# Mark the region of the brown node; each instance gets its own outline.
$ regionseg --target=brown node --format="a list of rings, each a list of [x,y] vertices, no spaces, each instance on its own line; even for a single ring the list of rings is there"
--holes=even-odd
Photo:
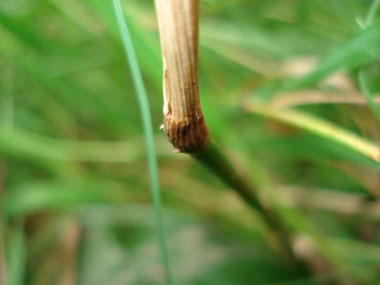
[[[164,121],[164,130],[173,146],[180,152],[189,153],[193,153],[198,151],[202,149],[207,142],[209,137],[209,133],[207,128],[205,124],[203,116],[199,116],[198,118],[191,118],[181,121],[177,121],[173,119],[169,118],[165,116]]]

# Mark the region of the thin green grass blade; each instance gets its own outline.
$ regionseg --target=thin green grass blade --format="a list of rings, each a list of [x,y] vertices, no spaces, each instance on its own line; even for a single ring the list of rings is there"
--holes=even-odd
[[[113,0],[114,10],[121,36],[123,45],[125,49],[126,56],[132,75],[133,80],[135,87],[143,124],[145,138],[148,157],[149,171],[151,187],[151,194],[153,199],[155,210],[156,221],[158,229],[160,244],[164,268],[165,266],[167,284],[172,284],[172,280],[169,265],[168,256],[165,239],[163,225],[161,209],[160,191],[159,187],[157,159],[154,145],[153,130],[149,104],[146,93],[141,73],[128,28],[125,21],[122,10],[121,5],[119,0]]]
[[[314,84],[340,69],[346,68],[347,69],[351,69],[371,61],[380,55],[378,48],[380,41],[379,33],[380,29],[380,23],[365,29],[333,51],[322,60],[316,69],[315,69],[306,75],[294,81],[290,81],[286,87],[287,90],[293,90],[309,86]]]
[[[352,70],[372,61],[380,56],[380,51],[378,47],[380,44],[380,23],[376,23],[362,30],[350,39],[333,50],[323,58],[316,68],[302,77],[295,79],[288,79],[271,83],[254,92],[254,96],[257,100],[258,97],[265,102],[281,92],[287,92],[301,89],[313,86],[330,75],[340,70]]]
[[[160,79],[162,67],[161,66],[161,53],[159,49],[159,45],[155,42],[153,38],[145,33],[142,33],[133,21],[133,17],[129,17],[128,16],[124,19],[128,27],[129,34],[133,37],[133,42],[135,49],[140,50],[139,54],[137,54],[139,65],[144,71],[144,74],[151,84],[153,84],[159,89],[161,85],[161,79]],[[94,11],[96,16],[108,27],[112,37],[118,37],[119,35],[117,24],[118,23],[114,20],[112,2],[101,0],[86,0],[87,5]],[[137,17],[143,17],[133,6],[131,2],[128,6],[128,14]]]
[[[378,163],[380,162],[380,148],[377,144],[349,131],[342,128],[332,123],[301,111],[293,110],[279,110],[263,106],[259,106],[252,104],[247,104],[244,108],[248,113],[252,113],[284,123],[316,135],[326,139],[339,145],[345,146],[359,154],[360,154]]]

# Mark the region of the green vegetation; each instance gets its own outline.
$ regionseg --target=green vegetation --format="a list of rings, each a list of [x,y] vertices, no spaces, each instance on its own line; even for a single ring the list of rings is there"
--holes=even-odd
[[[114,9],[126,53],[126,57],[128,60],[133,78],[139,104],[144,129],[144,133],[148,158],[151,194],[154,203],[157,228],[159,235],[159,239],[164,268],[165,266],[166,284],[172,284],[172,280],[169,263],[166,242],[164,232],[162,217],[161,203],[157,161],[154,143],[154,135],[153,131],[149,104],[141,73],[131,37],[123,15],[123,11],[119,0],[113,0]]]
[[[112,1],[96,0],[31,0],[0,0],[0,280],[15,284],[164,284],[166,275],[156,228],[162,222],[168,248],[161,251],[168,256],[174,284],[325,284],[330,281],[341,283],[375,284],[379,274],[380,254],[379,213],[380,179],[379,76],[380,38],[379,1],[269,0],[200,1],[200,33],[199,68],[202,108],[212,136],[249,178],[262,199],[279,214],[292,234],[295,251],[308,265],[311,275],[298,271],[288,263],[264,220],[213,174],[187,155],[174,153],[163,132],[159,130],[162,119],[161,57],[153,1],[143,0],[121,1],[127,26],[139,64],[127,69],[124,48]],[[145,113],[144,130],[134,84],[139,68],[142,74],[150,106],[150,113]],[[149,135],[149,115],[153,124],[154,141],[158,160],[158,174],[154,167],[154,153],[150,152],[149,164],[145,142],[153,143]],[[156,191],[156,206],[162,207],[163,220],[155,211],[149,190],[152,184],[158,191],[157,174],[160,181],[162,202]],[[139,82],[136,93],[145,93]]]

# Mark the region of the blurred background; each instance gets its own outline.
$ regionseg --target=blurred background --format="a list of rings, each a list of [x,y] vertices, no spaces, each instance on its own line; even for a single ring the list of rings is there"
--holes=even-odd
[[[247,206],[237,195],[200,165],[184,154],[176,154],[159,127],[162,122],[162,69],[157,25],[152,0],[124,0],[122,4],[142,71],[150,102],[158,157],[165,229],[172,272],[176,284],[375,284],[380,277],[380,206],[376,199],[380,197],[379,98],[380,27],[377,23],[379,1],[361,0],[330,1],[320,0],[200,0],[200,92],[206,121],[213,137],[246,172],[258,188],[258,193],[276,208],[295,235],[294,245],[296,253],[306,258],[314,274],[308,275],[295,271],[271,245],[266,228],[258,214]],[[144,138],[136,99],[110,0],[0,0],[0,255],[0,279],[6,284],[163,284],[165,280],[157,239],[154,213],[150,196]]]

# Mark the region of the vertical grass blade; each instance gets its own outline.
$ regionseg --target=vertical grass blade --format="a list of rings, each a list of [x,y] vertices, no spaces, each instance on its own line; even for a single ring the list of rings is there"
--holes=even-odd
[[[141,73],[128,28],[124,18],[121,5],[119,0],[113,0],[114,11],[125,51],[126,56],[131,72],[138,100],[143,126],[146,145],[148,158],[151,194],[152,196],[155,210],[155,214],[163,263],[166,273],[166,278],[167,284],[172,284],[172,280],[170,270],[166,244],[165,240],[162,217],[160,193],[158,177],[158,168],[154,143],[152,123],[149,104],[146,93]]]

